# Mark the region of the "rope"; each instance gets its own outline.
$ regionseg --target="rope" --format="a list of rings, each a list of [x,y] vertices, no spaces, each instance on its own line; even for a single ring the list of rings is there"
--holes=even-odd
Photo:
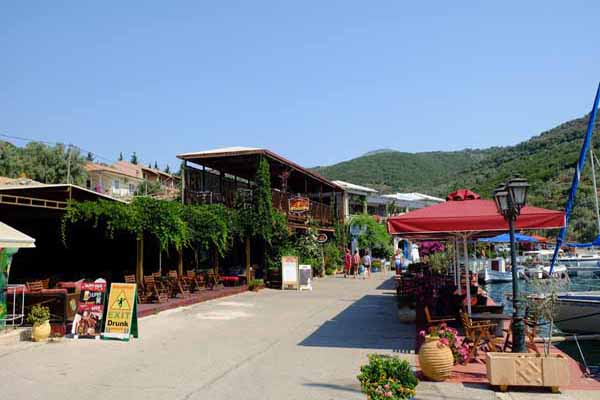
[[[591,372],[588,366],[577,338],[577,335],[573,335],[575,341],[579,351],[580,355],[581,358],[585,368],[585,372],[584,377],[588,378],[591,374]]]

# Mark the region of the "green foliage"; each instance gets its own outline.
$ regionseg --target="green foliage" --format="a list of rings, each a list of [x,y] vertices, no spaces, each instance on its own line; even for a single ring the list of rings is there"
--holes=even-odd
[[[138,158],[136,152],[133,152],[133,153],[130,160],[131,164],[137,165],[138,163]]]
[[[257,290],[262,287],[264,287],[264,280],[260,279],[252,279],[248,284],[248,289],[252,291]]]
[[[31,309],[30,313],[26,317],[28,323],[33,325],[37,324],[41,324],[45,322],[50,320],[50,311],[49,307],[38,305],[34,305]]]
[[[367,248],[371,249],[372,255],[375,256],[390,257],[393,252],[391,234],[390,236],[385,225],[377,222],[372,216],[365,214],[354,216],[349,224],[364,227],[364,233],[358,237],[358,244],[361,249]]]
[[[447,252],[435,252],[428,255],[428,261],[431,266],[433,271],[440,273],[446,273],[448,266],[450,262],[450,259]]]
[[[87,173],[84,168],[85,159],[76,148],[67,149],[63,144],[52,146],[37,142],[30,142],[24,147],[17,147],[7,142],[0,141],[0,176],[6,176],[11,178],[26,177],[44,183],[53,184],[66,183],[69,168],[70,169],[71,183],[84,186],[87,178]]]
[[[229,234],[230,236],[228,211],[223,205],[188,205],[183,208],[183,217],[188,226],[191,245],[196,252],[202,250],[207,251],[211,248],[216,249],[218,253],[223,257],[229,246]]]
[[[588,115],[562,124],[550,130],[514,146],[489,148],[484,150],[466,150],[451,152],[406,153],[387,151],[367,155],[328,167],[321,167],[314,169],[329,179],[340,179],[390,192],[410,192],[415,191],[443,197],[453,190],[464,187],[474,190],[485,198],[490,198],[494,188],[516,174],[528,179],[531,185],[529,204],[554,209],[564,209],[575,167],[588,123]],[[593,212],[594,203],[589,158],[588,158],[576,200],[567,235],[571,241],[590,242],[596,235]],[[600,141],[594,140],[593,147],[595,154],[600,154]],[[595,138],[600,131],[600,120],[596,120],[594,131]]]
[[[331,270],[335,271],[341,266],[342,262],[342,256],[340,250],[337,245],[333,242],[328,242],[323,246],[323,250],[324,260],[326,271]]]
[[[300,264],[304,264],[311,265],[316,275],[321,273],[323,265],[322,264],[322,253],[321,244],[317,242],[317,235],[314,229],[310,228],[305,232],[307,233],[297,235],[293,245],[297,251]]]
[[[287,216],[274,210],[273,217],[273,224],[271,240],[267,245],[266,265],[268,269],[273,269],[280,268],[281,262],[281,257],[285,255],[293,255],[291,254],[284,254],[284,251],[289,253],[291,245],[287,223]]]
[[[357,377],[361,384],[362,391],[372,400],[397,399],[411,399],[416,393],[415,389],[418,384],[418,381],[408,362],[397,357],[393,357],[384,355],[368,354],[369,363],[360,367],[361,373]]]
[[[273,231],[273,212],[269,162],[264,157],[260,157],[256,175],[256,184],[257,186],[254,194],[255,226],[255,235],[261,238],[267,242],[270,242]]]
[[[155,194],[162,193],[162,189],[159,181],[154,181],[144,180],[137,188],[135,194],[136,195],[151,195]]]
[[[161,249],[165,250],[172,246],[179,250],[187,245],[189,240],[189,229],[183,218],[183,208],[179,203],[154,199],[147,197],[137,197],[129,204],[103,200],[95,202],[88,201],[84,202],[70,202],[62,220],[62,229],[63,243],[67,242],[66,234],[67,226],[78,222],[91,222],[94,227],[104,224],[108,237],[113,237],[115,232],[125,232],[133,234],[140,239],[145,233],[153,236],[159,241]]]

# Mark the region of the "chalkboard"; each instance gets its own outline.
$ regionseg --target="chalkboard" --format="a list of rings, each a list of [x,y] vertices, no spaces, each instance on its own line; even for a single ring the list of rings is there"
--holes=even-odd
[[[300,265],[299,268],[299,286],[300,290],[312,290],[312,283],[311,285],[312,277],[312,267],[309,265]]]
[[[282,289],[298,289],[298,257],[292,256],[283,256],[282,259]]]

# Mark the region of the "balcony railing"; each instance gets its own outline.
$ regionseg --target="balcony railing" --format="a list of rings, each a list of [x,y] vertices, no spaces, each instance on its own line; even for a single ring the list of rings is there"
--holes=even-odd
[[[333,225],[333,217],[331,207],[322,203],[310,200],[309,211],[301,213],[290,212],[289,207],[289,199],[295,196],[288,193],[272,190],[272,203],[274,208],[287,216],[290,222],[300,224],[304,224],[311,221],[321,226],[329,226]],[[233,207],[237,198],[250,203],[252,199],[252,192],[248,189],[241,189],[229,191],[223,193],[207,191],[197,191],[185,189],[185,204],[223,204],[227,207]]]

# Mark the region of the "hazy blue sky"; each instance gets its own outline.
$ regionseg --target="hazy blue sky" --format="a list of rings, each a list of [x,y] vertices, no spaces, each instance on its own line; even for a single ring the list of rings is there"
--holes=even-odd
[[[514,144],[589,111],[600,75],[600,1],[502,1],[476,5],[459,2],[357,1],[222,1],[67,2],[55,1],[3,1],[0,12],[0,133],[75,144],[109,158],[136,151],[143,161],[175,164],[176,153],[236,145],[267,147],[304,165],[328,164],[353,157],[373,149],[389,147],[412,152]]]

